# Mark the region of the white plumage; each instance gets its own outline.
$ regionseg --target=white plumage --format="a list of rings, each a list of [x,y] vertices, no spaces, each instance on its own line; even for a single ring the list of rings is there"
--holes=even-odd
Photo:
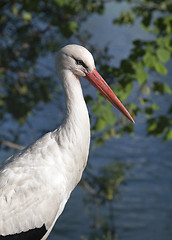
[[[72,191],[81,179],[82,173],[86,165],[88,156],[90,140],[90,126],[88,113],[83,96],[79,78],[80,76],[85,78],[100,91],[106,98],[129,118],[133,122],[132,118],[100,76],[95,69],[94,61],[91,53],[81,46],[75,45],[69,45],[61,49],[57,57],[57,72],[64,89],[66,100],[66,117],[61,126],[54,131],[46,134],[31,145],[17,154],[9,158],[3,162],[0,171],[0,239],[12,240],[13,239],[21,239],[25,240],[29,239],[38,240],[47,238],[56,220],[62,212],[67,201]]]

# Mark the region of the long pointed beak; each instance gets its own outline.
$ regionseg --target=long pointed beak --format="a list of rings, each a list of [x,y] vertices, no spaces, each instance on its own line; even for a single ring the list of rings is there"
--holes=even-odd
[[[83,78],[87,79],[97,90],[99,90],[102,95],[106,98],[120,111],[133,123],[135,123],[135,122],[129,113],[120,101],[116,96],[112,90],[101,76],[97,71],[95,68],[91,73],[87,73],[86,77]]]

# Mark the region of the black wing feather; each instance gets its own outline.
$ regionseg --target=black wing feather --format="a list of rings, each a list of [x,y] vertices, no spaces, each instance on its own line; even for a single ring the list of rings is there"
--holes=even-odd
[[[37,228],[28,230],[29,231],[13,234],[4,236],[0,235],[0,240],[38,240],[42,239],[42,237],[46,234],[47,230],[45,226],[45,223],[41,228]]]

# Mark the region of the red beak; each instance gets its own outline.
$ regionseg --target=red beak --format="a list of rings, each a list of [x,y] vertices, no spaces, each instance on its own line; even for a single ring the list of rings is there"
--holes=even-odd
[[[97,89],[99,90],[101,94],[105,96],[112,104],[128,118],[131,122],[135,123],[135,122],[129,113],[120,101],[116,96],[114,93],[105,81],[97,71],[95,68],[91,73],[87,73],[86,77],[83,77],[86,79]]]

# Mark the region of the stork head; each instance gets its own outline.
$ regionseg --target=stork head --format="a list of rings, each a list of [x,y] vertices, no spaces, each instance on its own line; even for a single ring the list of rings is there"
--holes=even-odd
[[[74,73],[77,76],[85,77],[87,73],[91,73],[94,70],[95,66],[93,57],[91,53],[85,48],[81,46],[74,44],[70,44],[61,49],[58,54],[57,58],[58,64],[57,63],[57,68],[59,67],[62,69],[67,69]]]
[[[129,113],[116,96],[111,89],[98,72],[97,72],[92,54],[85,48],[81,46],[73,44],[66,46],[59,51],[57,58],[57,72],[60,72],[64,70],[68,70],[72,72],[75,76],[80,77],[82,77],[86,79],[97,89],[120,111],[131,121],[135,123],[133,119]]]

